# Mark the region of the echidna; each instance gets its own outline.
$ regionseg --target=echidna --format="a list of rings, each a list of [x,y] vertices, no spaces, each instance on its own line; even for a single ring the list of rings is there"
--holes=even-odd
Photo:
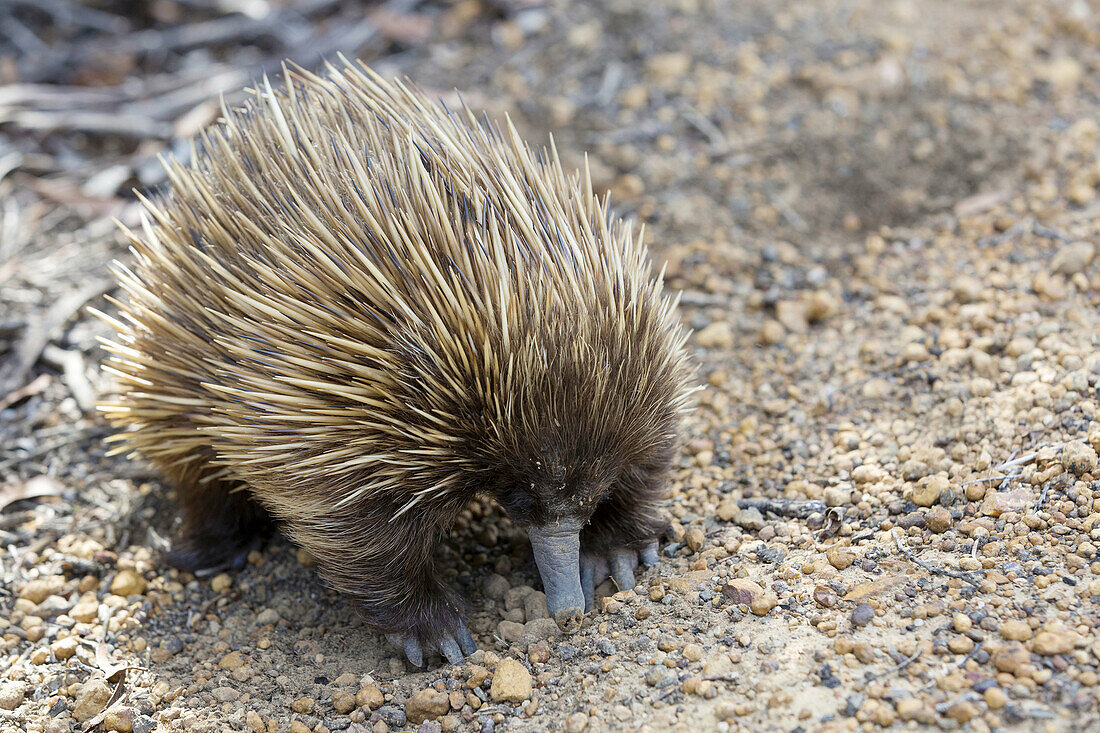
[[[103,408],[126,449],[154,463],[178,489],[183,524],[169,559],[186,570],[238,564],[261,526],[271,518],[315,558],[327,583],[354,598],[368,623],[387,634],[418,667],[427,651],[438,650],[452,663],[475,650],[459,599],[438,577],[432,553],[456,517],[475,494],[492,496],[530,536],[552,616],[565,632],[578,628],[595,586],[609,572],[619,587],[633,587],[637,561],[656,562],[656,539],[666,524],[657,506],[665,491],[690,393],[684,332],[638,237],[593,192],[589,175],[565,172],[554,147],[532,150],[509,123],[499,126],[346,62],[321,76],[291,68],[280,91],[267,82],[198,139],[189,164],[167,162],[171,190],[147,208],[141,236],[128,232],[136,265],[116,268],[128,302],[118,303],[117,342],[105,342],[120,395]]]

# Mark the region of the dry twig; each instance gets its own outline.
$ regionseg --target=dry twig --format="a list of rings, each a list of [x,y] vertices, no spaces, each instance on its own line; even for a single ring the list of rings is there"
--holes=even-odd
[[[737,501],[738,507],[742,509],[754,508],[763,513],[766,512],[785,517],[804,519],[815,513],[823,513],[828,510],[824,502],[815,500],[756,499],[747,498]]]
[[[976,588],[979,585],[966,573],[932,565],[919,559],[903,542],[900,535],[895,531],[891,531],[895,541],[898,550],[910,560],[931,574],[947,576],[961,580]]]

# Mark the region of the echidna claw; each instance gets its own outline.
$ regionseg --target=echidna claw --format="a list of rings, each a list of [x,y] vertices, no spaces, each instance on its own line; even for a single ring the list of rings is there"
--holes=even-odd
[[[423,652],[421,643],[413,637],[408,637],[404,639],[403,648],[407,658],[412,665],[418,667],[423,666]]]
[[[635,585],[634,570],[638,564],[637,551],[623,549],[613,549],[609,554],[609,561],[612,579],[619,590],[633,589]]]
[[[655,541],[641,550],[639,554],[639,558],[642,565],[649,567],[656,565],[659,561],[658,550],[658,543]]]
[[[465,624],[460,624],[457,630],[457,641],[462,652],[466,657],[477,651],[477,645]]]
[[[594,600],[595,588],[610,576],[609,566],[606,557],[582,554],[580,561],[580,579],[585,602],[585,611],[591,611],[594,607]]]
[[[457,643],[453,637],[448,635],[443,638],[439,643],[439,647],[440,651],[450,664],[457,664],[461,662],[464,656]]]

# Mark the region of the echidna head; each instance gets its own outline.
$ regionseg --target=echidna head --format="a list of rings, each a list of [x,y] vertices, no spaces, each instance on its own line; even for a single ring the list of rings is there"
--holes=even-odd
[[[617,390],[605,395],[597,407],[587,402],[545,401],[545,391],[536,416],[529,413],[522,429],[511,432],[511,446],[494,471],[491,491],[513,521],[527,529],[547,597],[548,611],[564,632],[578,629],[586,606],[581,577],[583,540],[584,551],[603,555],[614,548],[639,549],[660,532],[665,518],[645,513],[662,494],[678,447],[679,393],[670,389],[655,401],[644,399],[655,394],[637,382],[634,390]],[[576,398],[575,383],[558,385],[558,393]]]

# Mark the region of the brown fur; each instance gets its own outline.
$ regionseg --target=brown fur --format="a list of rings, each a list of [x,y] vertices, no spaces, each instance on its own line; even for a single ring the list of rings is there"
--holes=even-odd
[[[552,149],[531,151],[508,124],[504,132],[462,109],[453,113],[416,92],[346,64],[321,78],[299,70],[288,73],[287,90],[259,89],[251,103],[203,135],[190,166],[168,163],[172,191],[152,204],[141,235],[130,234],[136,261],[133,271],[118,267],[127,302],[118,304],[117,341],[107,343],[121,396],[103,407],[127,449],[159,466],[178,488],[184,524],[173,558],[191,568],[237,559],[269,515],[316,558],[330,585],[356,598],[369,621],[379,629],[427,639],[462,615],[460,602],[434,571],[433,549],[456,515],[474,494],[492,494],[520,525],[536,525],[568,514],[588,523],[581,538],[587,551],[642,547],[660,533],[664,522],[657,510],[677,448],[689,391],[683,330],[647,263],[642,243],[592,192],[589,177],[566,174]]]

